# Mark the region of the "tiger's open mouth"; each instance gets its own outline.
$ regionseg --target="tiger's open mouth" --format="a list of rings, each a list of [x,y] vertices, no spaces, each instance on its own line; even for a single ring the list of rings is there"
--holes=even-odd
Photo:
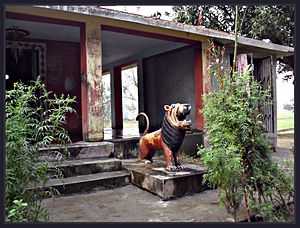
[[[191,111],[191,105],[187,104],[180,104],[180,106],[177,111],[177,119],[183,123],[181,124],[185,127],[183,128],[190,128],[191,126],[191,120],[186,118],[189,116],[189,115]]]

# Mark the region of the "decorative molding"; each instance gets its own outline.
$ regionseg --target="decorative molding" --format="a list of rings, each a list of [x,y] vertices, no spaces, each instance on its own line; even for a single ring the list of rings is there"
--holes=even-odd
[[[46,55],[47,47],[45,43],[32,42],[20,41],[13,41],[7,40],[6,43],[6,48],[15,48],[16,46],[20,49],[30,49],[37,50],[39,55],[39,74],[41,79],[44,80],[46,79],[47,72]],[[35,77],[34,77],[35,79],[37,78]]]

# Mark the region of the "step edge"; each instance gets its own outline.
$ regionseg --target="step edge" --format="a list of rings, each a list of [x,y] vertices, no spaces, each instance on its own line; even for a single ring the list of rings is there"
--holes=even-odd
[[[45,185],[38,185],[33,187],[29,187],[25,189],[27,190],[31,190],[40,189],[58,186],[70,185],[80,183],[90,182],[94,181],[111,179],[115,178],[126,177],[130,177],[130,173],[129,173],[126,171],[111,171],[114,172],[119,172],[119,174],[116,174],[112,176],[102,177],[100,177],[92,179],[86,179],[79,182],[73,181],[68,183],[64,182],[63,181],[63,180],[71,178],[75,179],[76,177],[87,176],[97,176],[94,174],[80,175],[76,176],[59,179],[50,179],[49,181],[53,180],[53,182],[57,181],[59,183],[48,184],[47,181]],[[100,173],[95,173],[98,174]]]
[[[82,159],[77,162],[78,161],[74,160],[74,163],[71,163],[72,160],[67,160],[70,161],[68,165],[68,163],[55,164],[51,164],[47,167],[52,168],[57,168],[72,167],[88,165],[100,164],[115,163],[121,163],[122,166],[122,162],[119,160],[112,160],[114,159],[102,161],[103,160],[96,160],[95,158],[95,161],[87,161],[83,163],[80,163],[79,161],[82,161]]]

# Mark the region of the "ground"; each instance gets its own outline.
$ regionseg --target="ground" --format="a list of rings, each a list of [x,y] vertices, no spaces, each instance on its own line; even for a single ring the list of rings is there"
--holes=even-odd
[[[69,196],[60,197],[47,199],[43,201],[43,205],[48,208],[50,220],[52,222],[225,222],[232,221],[232,217],[228,214],[224,208],[218,204],[218,194],[217,190],[211,190],[169,201],[162,201],[159,197],[131,185],[111,190],[98,191],[84,194],[76,194]],[[291,150],[294,141],[293,132],[287,130],[287,133],[283,132],[279,134],[278,141],[278,151],[273,154],[274,159],[282,164],[289,171],[293,171],[293,154]]]
[[[159,197],[138,188],[132,185],[127,186],[111,190],[99,191],[87,194],[80,194],[58,198],[48,199],[43,202],[49,210],[50,217],[50,221],[69,222],[71,221],[76,222],[176,222],[225,221],[231,221],[231,216],[227,214],[223,208],[218,206],[217,195],[217,191],[215,190],[189,196],[170,201],[162,201]]]
[[[278,112],[277,123],[277,127],[279,131],[286,129],[293,129],[294,127],[294,114],[293,112],[289,112],[285,111],[287,112]]]

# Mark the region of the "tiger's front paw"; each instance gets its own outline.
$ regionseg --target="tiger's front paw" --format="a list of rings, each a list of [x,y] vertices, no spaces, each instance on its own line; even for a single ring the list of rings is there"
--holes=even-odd
[[[144,163],[146,164],[150,164],[154,162],[150,160],[146,160],[145,158]]]
[[[176,167],[177,171],[180,171],[184,169],[184,166],[180,164],[181,165],[177,165]]]
[[[176,172],[177,170],[176,166],[167,166],[165,169],[166,171],[171,172]]]

